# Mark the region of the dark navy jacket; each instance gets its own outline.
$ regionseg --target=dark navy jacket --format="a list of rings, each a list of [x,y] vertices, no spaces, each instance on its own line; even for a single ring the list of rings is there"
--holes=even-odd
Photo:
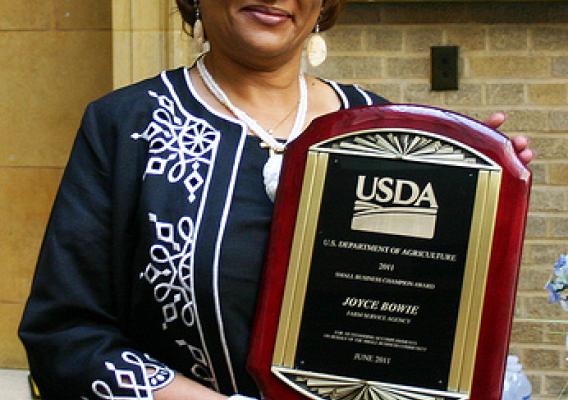
[[[239,122],[217,113],[201,100],[192,85],[187,69],[181,68],[114,92],[88,106],[78,134],[53,209],[41,251],[31,293],[20,328],[20,335],[27,349],[31,371],[46,400],[81,399],[152,399],[152,391],[169,383],[176,371],[226,394],[241,393],[257,396],[256,387],[244,368],[257,290],[273,206],[264,193],[261,170],[268,154]],[[384,99],[353,86],[328,82],[340,97],[343,108],[385,103]]]

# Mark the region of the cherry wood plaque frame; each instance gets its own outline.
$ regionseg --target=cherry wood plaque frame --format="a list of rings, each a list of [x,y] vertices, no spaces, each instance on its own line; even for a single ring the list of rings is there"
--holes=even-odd
[[[286,153],[274,212],[272,228],[252,339],[247,367],[256,380],[264,399],[281,400],[319,399],[317,393],[301,392],[287,384],[272,371],[278,329],[299,208],[302,189],[310,149],[333,138],[356,132],[371,132],[375,130],[395,130],[423,132],[467,146],[499,168],[499,175],[492,233],[492,242],[487,243],[487,262],[483,284],[484,294],[474,306],[479,310],[477,342],[471,357],[467,394],[457,393],[456,399],[487,400],[500,400],[505,362],[508,348],[528,205],[531,180],[531,173],[517,158],[510,141],[506,136],[470,118],[445,110],[413,105],[386,105],[340,111],[316,119],[301,136],[289,145]],[[452,398],[440,396],[432,392],[432,399]],[[362,398],[383,399],[374,395]],[[394,399],[414,398],[393,396]]]

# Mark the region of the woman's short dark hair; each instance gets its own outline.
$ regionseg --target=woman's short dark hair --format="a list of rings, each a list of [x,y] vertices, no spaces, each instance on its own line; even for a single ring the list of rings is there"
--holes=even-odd
[[[319,27],[320,31],[324,31],[330,29],[335,23],[346,0],[324,0],[319,20]],[[195,22],[195,0],[176,0],[176,2],[184,23],[192,27]]]

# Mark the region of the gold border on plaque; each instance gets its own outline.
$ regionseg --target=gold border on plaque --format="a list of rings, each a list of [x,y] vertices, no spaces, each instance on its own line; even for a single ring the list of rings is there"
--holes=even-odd
[[[493,240],[494,228],[498,204],[501,179],[502,175],[502,171],[492,171],[488,173],[488,178],[485,200],[485,208],[479,217],[481,225],[481,229],[477,237],[478,244],[477,248],[468,247],[468,254],[477,250],[477,258],[473,292],[473,296],[470,307],[470,318],[467,328],[465,328],[467,333],[465,347],[464,358],[462,362],[462,375],[460,378],[459,390],[471,390],[473,378],[476,352],[483,308],[485,290],[491,252],[491,247]]]
[[[327,374],[282,367],[272,367],[271,371],[281,380],[305,396],[315,400],[325,399],[338,400],[467,400],[468,395],[461,393],[454,393],[437,390],[412,387],[376,381],[360,380],[360,379]]]
[[[430,132],[402,129],[376,129],[349,133],[315,144],[309,150],[303,182],[290,259],[272,364],[272,372],[290,386],[314,399],[336,399],[329,394],[340,389],[330,381],[326,383],[328,390],[317,395],[284,376],[292,371],[301,372],[293,369],[295,360],[317,226],[321,201],[325,184],[329,153],[404,160],[408,162],[431,163],[479,170],[464,271],[463,283],[449,374],[447,392],[437,392],[449,398],[468,399],[471,388],[488,270],[502,173],[501,167],[479,152],[461,143]],[[386,384],[394,387],[403,395],[415,398],[417,388]],[[305,374],[322,375],[317,372],[301,371]],[[335,377],[347,380],[355,378]]]
[[[282,308],[273,358],[273,364],[292,367],[295,357],[306,290],[309,273],[309,268],[301,268],[310,265],[320,206],[325,180],[325,175],[327,170],[328,154],[310,151],[308,154],[299,207],[294,234]]]
[[[467,167],[500,171],[501,167],[484,154],[457,141],[434,133],[414,129],[394,128],[379,128],[352,132],[331,138],[313,145],[310,149],[325,152],[393,159],[399,159],[424,163],[434,163],[440,165],[446,165]]]
[[[483,305],[484,294],[491,250],[488,246],[492,243],[501,177],[501,171],[485,171],[481,170],[478,175],[478,179],[468,246],[460,304],[448,383],[448,390],[470,392],[473,376],[473,371]]]

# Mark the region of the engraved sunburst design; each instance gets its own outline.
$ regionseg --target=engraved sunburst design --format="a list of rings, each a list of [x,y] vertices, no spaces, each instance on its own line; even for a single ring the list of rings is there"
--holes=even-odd
[[[469,164],[482,164],[487,165],[486,161],[474,154],[449,142],[443,141],[437,138],[416,133],[389,131],[377,131],[362,135],[351,135],[330,143],[332,149],[336,149],[345,150],[377,155],[389,158],[402,158],[433,161],[466,163]]]
[[[448,392],[396,385],[337,376],[298,370],[283,368],[273,367],[273,371],[287,382],[293,387],[310,394],[312,398],[326,400],[468,400],[468,394]]]

